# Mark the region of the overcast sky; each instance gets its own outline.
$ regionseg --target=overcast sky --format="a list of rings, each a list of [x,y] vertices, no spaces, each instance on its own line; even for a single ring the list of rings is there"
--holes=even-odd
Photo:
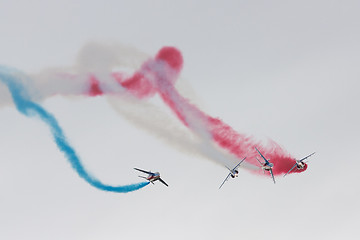
[[[125,194],[108,193],[95,189],[78,177],[52,140],[49,130],[38,119],[28,118],[18,113],[13,106],[2,106],[0,112],[0,239],[87,239],[217,239],[230,238],[255,239],[358,239],[360,187],[359,162],[360,45],[360,1],[164,1],[50,1],[0,0],[0,64],[15,67],[29,74],[36,73],[48,67],[73,65],[80,48],[90,41],[130,45],[151,56],[163,46],[174,46],[181,50],[184,58],[184,66],[180,80],[187,83],[192,101],[212,116],[219,117],[239,132],[251,134],[260,139],[272,138],[298,159],[316,151],[309,161],[307,172],[277,178],[276,186],[268,176],[254,175],[241,168],[238,179],[228,181],[219,191],[219,186],[228,173],[225,168],[206,159],[180,151],[138,128],[118,114],[104,97],[71,99],[55,97],[42,102],[43,106],[57,117],[69,140],[75,147],[87,168],[101,180],[110,184],[126,184],[139,181],[133,167],[160,171],[169,188],[157,183],[136,192]]]

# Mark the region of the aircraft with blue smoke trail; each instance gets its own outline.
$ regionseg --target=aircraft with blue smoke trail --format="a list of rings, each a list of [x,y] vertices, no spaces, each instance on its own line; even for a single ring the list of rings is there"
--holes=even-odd
[[[246,158],[246,157],[240,161],[233,169],[231,169],[226,166],[226,167],[230,172],[227,176],[223,182],[220,186],[219,189],[223,186],[224,183],[228,180],[230,176],[233,178],[238,177],[238,173],[239,173],[237,169],[238,169],[240,165]]]
[[[142,176],[138,176],[147,180],[153,184],[155,183],[153,182],[159,180],[159,181],[168,187],[168,184],[160,178],[160,173],[158,172],[154,172],[142,170],[143,169],[134,168],[135,170],[148,174],[148,176],[146,177]]]
[[[284,176],[284,177],[289,173],[290,173],[296,166],[298,170],[304,169],[306,167],[306,163],[303,161],[305,160],[314,154],[315,154],[315,152],[299,160],[296,160],[296,162],[293,166]]]
[[[274,165],[273,163],[269,162],[270,158],[269,160],[265,158],[259,150],[255,147],[255,148],[260,155],[264,160],[266,162],[262,163],[260,162],[258,158],[256,158],[257,160],[260,164],[265,174],[265,171],[269,171],[275,184],[275,180],[272,169]]]

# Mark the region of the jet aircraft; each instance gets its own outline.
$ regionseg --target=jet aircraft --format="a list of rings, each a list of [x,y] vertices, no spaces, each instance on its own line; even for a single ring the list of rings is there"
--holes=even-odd
[[[275,184],[275,180],[272,169],[274,165],[273,163],[269,162],[270,161],[266,159],[256,147],[255,148],[260,155],[264,160],[266,162],[262,163],[260,162],[258,158],[256,158],[261,165],[262,168],[265,174],[265,171],[269,171]]]
[[[293,166],[284,176],[284,177],[289,173],[290,173],[296,166],[298,170],[304,169],[306,165],[307,164],[303,161],[305,160],[314,154],[315,154],[315,152],[299,160],[296,160],[296,162]]]
[[[231,169],[227,167],[227,168],[230,172],[227,176],[223,182],[220,186],[219,189],[223,186],[224,183],[228,180],[230,176],[233,178],[238,177],[238,170],[237,170],[242,162],[246,159],[246,157],[240,161],[233,169]]]
[[[168,186],[168,184],[160,178],[160,173],[158,172],[154,172],[142,170],[143,169],[134,168],[135,170],[148,174],[148,176],[146,177],[142,176],[138,176],[147,180],[153,184],[154,184],[154,182],[158,180],[165,185]]]

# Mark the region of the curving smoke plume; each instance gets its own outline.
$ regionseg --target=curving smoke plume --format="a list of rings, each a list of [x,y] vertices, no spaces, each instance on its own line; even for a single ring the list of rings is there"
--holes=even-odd
[[[89,44],[82,50],[74,67],[68,68],[47,70],[39,74],[31,76],[32,81],[28,80],[23,83],[27,88],[33,100],[40,101],[54,95],[95,97],[96,96],[107,96],[110,103],[118,112],[135,125],[159,137],[179,149],[200,155],[222,165],[232,167],[246,156],[246,162],[240,166],[256,173],[260,172],[256,158],[258,154],[255,150],[256,146],[274,165],[273,171],[274,175],[286,173],[295,163],[295,159],[275,142],[270,140],[268,144],[264,145],[259,141],[250,136],[237,132],[219,119],[206,114],[184,97],[184,93],[179,93],[177,80],[183,65],[183,59],[181,53],[175,47],[163,47],[153,59],[136,50],[116,45],[109,45]],[[159,97],[171,110],[179,121],[175,121],[149,100]],[[4,94],[0,101],[0,105],[8,103],[12,99]],[[306,170],[306,166],[303,170],[293,171],[298,172]],[[5,91],[0,88],[0,94]]]

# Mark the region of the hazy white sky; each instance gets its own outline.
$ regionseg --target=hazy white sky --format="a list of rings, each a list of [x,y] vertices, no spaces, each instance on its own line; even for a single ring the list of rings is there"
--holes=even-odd
[[[51,98],[42,104],[56,116],[87,167],[104,182],[115,184],[125,184],[138,181],[137,174],[131,168],[136,167],[160,171],[170,188],[158,184],[130,194],[116,194],[99,191],[80,179],[56,147],[47,128],[39,120],[23,117],[11,106],[0,108],[0,239],[185,239],[218,239],[234,237],[248,239],[358,239],[360,180],[358,168],[359,127],[360,33],[360,1],[126,1],[14,1],[0,0],[0,64],[11,66],[30,74],[52,66],[68,66],[74,64],[78,50],[89,41],[128,44],[152,56],[164,45],[175,46],[182,51],[185,63],[181,77],[192,87],[195,102],[209,114],[219,117],[238,131],[252,134],[260,138],[268,137],[278,142],[294,156],[300,158],[312,152],[317,152],[310,160],[306,173],[291,175],[284,179],[280,176],[275,186],[268,177],[253,175],[241,169],[239,177],[226,183],[219,192],[218,187],[228,173],[226,169],[205,159],[179,151],[135,127],[115,112],[105,98],[77,99]]]

